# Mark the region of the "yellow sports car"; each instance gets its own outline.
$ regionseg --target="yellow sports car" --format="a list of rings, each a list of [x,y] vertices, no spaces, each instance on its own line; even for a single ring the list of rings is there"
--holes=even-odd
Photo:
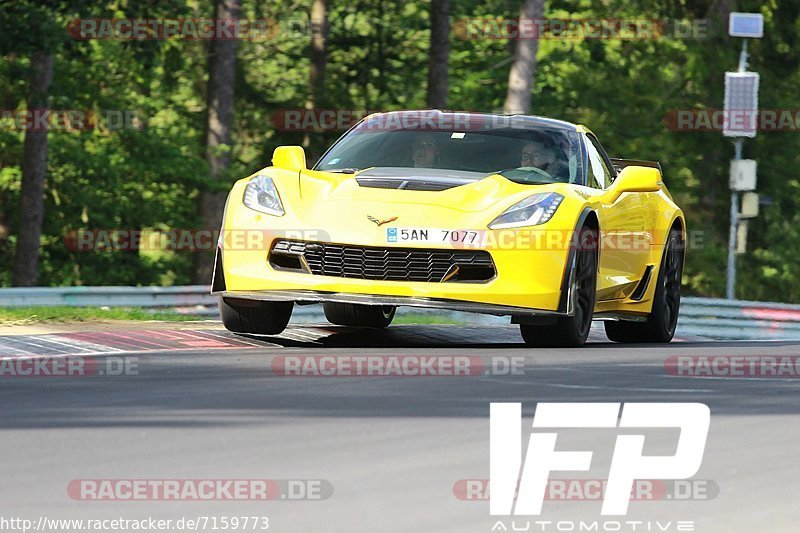
[[[685,237],[684,215],[665,188],[658,163],[610,159],[592,132],[583,126],[540,117],[430,111],[404,111],[369,115],[344,134],[309,170],[302,147],[286,146],[275,149],[271,166],[235,183],[227,199],[212,285],[225,328],[238,333],[277,334],[287,326],[294,304],[323,303],[327,320],[345,326],[387,327],[398,306],[439,308],[509,316],[520,328],[526,343],[537,346],[580,346],[586,341],[592,320],[603,320],[608,338],[620,342],[669,342],[674,334],[679,308]]]

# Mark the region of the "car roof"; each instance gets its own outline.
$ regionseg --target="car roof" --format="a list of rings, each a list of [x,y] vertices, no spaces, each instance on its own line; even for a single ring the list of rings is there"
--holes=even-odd
[[[422,110],[407,110],[389,111],[370,114],[367,118],[382,115],[396,113],[419,113],[449,115],[466,115],[480,117],[483,119],[490,118],[518,121],[531,126],[539,126],[578,132],[583,133],[591,133],[589,129],[580,124],[576,124],[561,120],[541,116],[521,114],[488,113],[469,111],[462,111],[431,109],[424,109]]]

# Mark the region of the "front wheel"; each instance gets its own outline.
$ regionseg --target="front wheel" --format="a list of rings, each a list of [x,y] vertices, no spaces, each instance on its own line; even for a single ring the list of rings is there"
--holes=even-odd
[[[579,347],[586,343],[591,326],[596,296],[597,268],[597,231],[590,228],[581,228],[578,241],[580,243],[575,252],[571,272],[571,280],[568,297],[572,311],[571,315],[558,318],[555,324],[550,326],[520,324],[520,330],[523,338],[527,345],[539,347]]]
[[[671,341],[676,329],[680,303],[681,282],[684,258],[682,240],[678,231],[672,230],[670,234],[663,254],[651,313],[645,322],[605,322],[604,326],[607,336],[611,341],[623,343],[667,343]]]
[[[293,307],[293,302],[275,301],[263,301],[240,299],[228,299],[220,297],[218,302],[218,306],[222,322],[227,330],[238,333],[273,335],[281,333],[286,327],[290,319]]]
[[[392,322],[396,310],[396,306],[385,306],[339,303],[333,302],[323,303],[324,313],[328,321],[336,325],[378,328],[385,328]]]

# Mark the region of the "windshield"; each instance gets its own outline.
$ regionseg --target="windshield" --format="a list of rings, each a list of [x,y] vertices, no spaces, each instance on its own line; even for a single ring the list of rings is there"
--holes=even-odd
[[[581,171],[580,142],[578,133],[566,129],[546,127],[523,120],[513,121],[508,117],[480,116],[484,118],[477,125],[474,120],[460,123],[456,121],[437,127],[434,121],[424,123],[424,127],[398,124],[394,127],[381,114],[363,121],[343,137],[320,160],[314,169],[324,171],[354,172],[374,167],[421,168],[479,173],[477,180],[492,174],[500,174],[513,181],[523,183],[580,182]]]

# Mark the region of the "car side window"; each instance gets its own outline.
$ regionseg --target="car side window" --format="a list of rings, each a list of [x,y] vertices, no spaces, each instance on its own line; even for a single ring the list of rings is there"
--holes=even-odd
[[[604,161],[594,144],[588,136],[584,137],[589,162],[587,176],[588,176],[587,185],[594,188],[603,189],[610,185],[611,181],[611,174]]]
[[[592,135],[587,135],[588,138],[600,156],[604,169],[606,177],[606,187],[611,185],[616,178],[616,171],[607,153],[596,138]]]

